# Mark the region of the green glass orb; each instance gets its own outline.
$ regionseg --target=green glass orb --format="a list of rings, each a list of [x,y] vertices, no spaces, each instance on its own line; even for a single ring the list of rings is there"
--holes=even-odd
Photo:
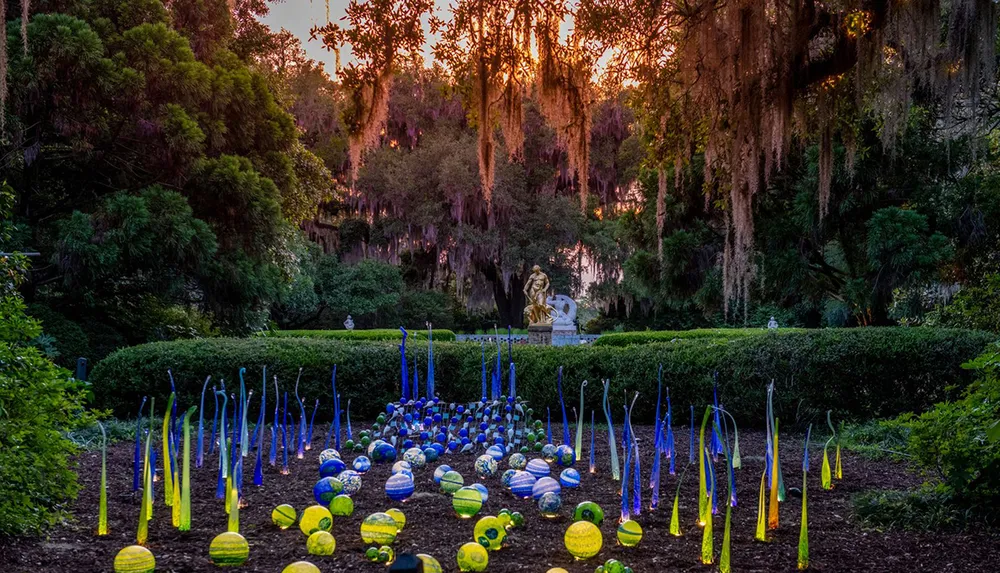
[[[602,524],[605,517],[602,508],[597,504],[591,501],[584,501],[577,505],[574,511],[573,517],[575,521],[588,521],[598,526]]]
[[[144,547],[137,545],[132,545],[124,548],[119,551],[114,560],[114,569],[115,573],[152,573],[155,569],[156,564],[155,559],[151,551]]]
[[[329,531],[331,529],[333,520],[332,515],[328,509],[320,505],[313,505],[304,510],[300,519],[299,524],[300,530],[307,536],[319,530]]]
[[[389,508],[385,513],[392,517],[395,522],[397,527],[397,531],[402,531],[407,521],[405,516],[402,511],[396,508]]]
[[[454,493],[464,486],[464,478],[458,471],[447,471],[442,477],[440,483],[440,487],[443,492],[451,494]]]
[[[377,424],[384,424],[386,420],[386,418],[384,414],[379,414],[376,419]]]
[[[281,504],[274,509],[271,514],[272,522],[281,529],[286,529],[295,524],[297,513],[294,507],[288,504]]]
[[[388,513],[374,513],[365,518],[361,525],[360,532],[364,543],[384,545],[392,544],[395,540],[398,530],[395,520]]]
[[[622,546],[629,547],[633,547],[638,545],[642,539],[643,531],[638,522],[632,520],[628,520],[619,524],[617,531],[617,537],[618,541]]]
[[[456,559],[460,571],[465,572],[480,572],[485,570],[489,561],[488,551],[481,545],[477,543],[469,542],[460,547]]]
[[[350,439],[345,442],[345,445],[346,449],[353,449],[355,445],[354,439]]]
[[[524,454],[526,454],[530,452],[529,448],[525,445],[520,447],[519,453]]]
[[[514,528],[520,528],[524,526],[525,520],[524,516],[519,512],[515,512],[511,514],[511,518]]]
[[[502,513],[497,516],[504,528],[508,530],[513,526],[511,515],[508,513],[506,514]]]
[[[306,561],[299,561],[286,566],[282,571],[282,573],[321,573],[319,568],[315,565]]]
[[[566,548],[573,557],[579,560],[587,559],[596,556],[600,551],[603,545],[603,537],[599,528],[589,521],[577,521],[568,528],[564,536],[564,544]]]
[[[351,497],[345,494],[339,494],[330,503],[329,510],[333,516],[348,517],[352,515],[354,510],[354,503]]]
[[[536,440],[536,436],[534,432],[529,432],[526,436],[527,443],[528,442],[533,444]]]
[[[605,573],[624,573],[625,568],[623,564],[619,561],[615,559],[608,559],[603,565]]]
[[[541,442],[536,442],[533,447],[532,449],[536,452],[541,452],[544,446]]]
[[[378,561],[378,552],[379,554],[378,548],[372,547],[366,548],[365,555],[366,559],[370,561]]]
[[[367,447],[371,442],[371,438],[366,435],[361,438],[361,443],[362,447]]]
[[[485,547],[491,550],[497,550],[502,547],[508,533],[499,518],[492,516],[487,516],[478,520],[474,528],[474,537],[476,541]]]
[[[241,534],[234,532],[226,532],[217,536],[211,541],[209,549],[209,557],[213,564],[220,567],[237,567],[242,565],[247,561],[249,554],[249,546],[247,541]]]
[[[392,548],[388,546],[384,545],[378,548],[378,562],[387,564],[394,561],[394,552]]]
[[[307,541],[307,550],[311,555],[324,556],[332,555],[336,547],[336,541],[332,534],[326,531],[320,530],[310,535]]]
[[[437,559],[427,554],[417,554],[416,557],[422,561],[424,573],[443,573],[443,569]]]
[[[457,515],[462,518],[470,518],[476,515],[482,507],[482,498],[479,492],[475,488],[469,487],[463,487],[453,494],[452,503],[454,509]]]

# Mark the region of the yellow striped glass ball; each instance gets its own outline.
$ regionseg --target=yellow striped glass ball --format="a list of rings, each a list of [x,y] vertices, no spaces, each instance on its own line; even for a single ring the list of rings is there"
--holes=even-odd
[[[144,547],[137,545],[133,545],[124,548],[118,552],[114,560],[114,569],[115,573],[152,573],[155,569],[155,559],[151,551]]]
[[[402,511],[396,508],[389,508],[385,513],[391,517],[396,523],[397,531],[402,531],[407,521],[405,516]]]
[[[321,530],[315,532],[309,536],[306,544],[309,554],[320,556],[332,555],[336,548],[336,542],[334,537],[331,533]]]
[[[272,522],[281,529],[286,529],[295,524],[297,515],[297,513],[294,507],[288,504],[283,504],[276,507],[271,513]]]
[[[282,571],[282,573],[321,573],[319,568],[315,565],[306,561],[299,561],[286,566]]]
[[[569,553],[577,559],[588,559],[598,554],[603,546],[603,537],[599,527],[588,521],[577,521],[570,526],[567,530],[564,537],[564,544]]]
[[[443,573],[443,569],[437,559],[427,554],[418,554],[415,556],[422,561],[424,573]]]
[[[392,544],[395,540],[398,530],[397,524],[393,518],[386,513],[374,513],[365,518],[361,525],[360,532],[362,538],[365,544],[387,545]]]
[[[333,518],[331,513],[326,507],[319,505],[314,505],[305,509],[299,522],[300,530],[307,536],[319,530],[329,531],[332,527]]]
[[[480,572],[485,570],[488,564],[489,558],[487,550],[478,543],[470,542],[463,545],[459,550],[456,559],[460,571],[465,572]]]
[[[631,520],[627,520],[619,525],[617,532],[617,539],[622,546],[629,547],[633,547],[639,544],[642,538],[643,531],[638,522]]]
[[[237,567],[242,565],[247,561],[249,554],[249,546],[247,541],[241,534],[234,532],[226,532],[217,536],[211,541],[209,549],[209,557],[213,564],[220,567]]]

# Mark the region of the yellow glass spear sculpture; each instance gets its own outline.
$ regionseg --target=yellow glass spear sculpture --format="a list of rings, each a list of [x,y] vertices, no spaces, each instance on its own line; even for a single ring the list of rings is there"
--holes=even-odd
[[[778,500],[779,486],[778,482],[779,468],[778,441],[778,424],[779,420],[775,418],[774,425],[771,482],[768,519],[768,529],[777,529],[779,525]]]
[[[144,545],[148,538],[148,523],[151,519],[152,513],[152,471],[150,461],[151,439],[152,432],[148,431],[146,436],[146,440],[144,460],[142,498],[140,504],[141,507],[136,538],[137,544]],[[151,418],[155,401],[151,403],[150,414]]]
[[[823,451],[823,456],[821,472],[821,488],[825,490],[830,490],[833,488],[832,481],[831,468],[828,456],[828,448],[830,444],[836,437],[836,432],[831,421],[831,411],[827,410],[827,423],[831,430],[832,434],[825,444]]]
[[[107,439],[104,426],[99,422],[97,422],[102,434],[102,465],[100,485],[99,514],[99,521],[97,535],[102,536],[109,534],[107,514],[107,484],[106,453]]]
[[[229,514],[227,531],[237,533],[239,533],[239,494],[236,487],[236,481],[232,476],[238,471],[242,471],[241,464],[241,459],[238,455],[233,465],[233,470],[230,474],[228,502],[229,500],[228,512]]]
[[[703,533],[701,557],[702,564],[712,564],[714,550],[713,543],[711,494],[707,492],[706,460],[706,451],[704,442],[706,426],[711,416],[711,406],[706,408],[701,427],[699,441],[699,487],[698,491],[699,501],[699,524],[703,526]]]
[[[191,527],[191,503],[190,480],[190,435],[191,431],[190,420],[197,409],[197,406],[193,406],[183,415],[183,457],[182,461],[183,465],[181,481],[180,516],[180,523],[178,527],[179,531],[190,531]]]
[[[176,397],[175,393],[171,393],[169,397],[167,407],[164,415],[162,433],[163,464],[164,490],[164,503],[168,506],[172,506],[174,497],[173,488],[173,477],[170,433],[171,413]]]
[[[807,480],[809,467],[808,450],[811,431],[811,424],[807,431],[804,449],[802,469],[803,473],[801,522],[798,549],[797,565],[798,569],[803,570],[809,567],[808,523],[807,510]]]
[[[769,541],[766,532],[766,480],[767,474],[766,469],[762,473],[759,492],[758,511],[755,536],[755,540],[765,542]]]

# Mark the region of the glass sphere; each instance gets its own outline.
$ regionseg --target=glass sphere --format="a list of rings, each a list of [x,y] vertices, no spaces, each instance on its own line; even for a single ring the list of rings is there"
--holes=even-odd
[[[550,475],[550,468],[548,463],[542,459],[535,458],[529,461],[526,466],[526,471],[538,478]]]
[[[360,532],[364,543],[371,544],[385,545],[392,544],[395,540],[398,530],[395,520],[389,514],[380,512],[371,514],[365,518],[361,525]]]
[[[464,518],[470,518],[476,515],[482,507],[483,503],[481,495],[475,488],[469,487],[463,487],[455,492],[452,499],[452,504],[455,511],[458,516]]]
[[[501,483],[505,488],[510,489],[511,485],[511,480],[518,470],[512,469],[506,469],[501,476]]]
[[[286,529],[293,525],[296,521],[297,513],[294,507],[288,504],[281,504],[274,509],[271,514],[272,522],[281,529]]]
[[[344,488],[343,484],[339,479],[332,477],[323,477],[315,485],[313,489],[314,498],[317,503],[324,506],[329,504],[335,496],[343,492]]]
[[[508,461],[510,468],[517,470],[521,470],[525,469],[527,462],[527,458],[523,454],[519,453],[513,453]]]
[[[488,501],[489,496],[488,489],[482,483],[476,482],[470,486],[478,491],[481,497],[484,504]]]
[[[561,487],[557,481],[549,476],[538,478],[532,488],[532,498],[538,500],[544,493],[561,493]]]
[[[456,559],[460,571],[465,572],[480,572],[485,570],[489,559],[487,550],[481,545],[477,543],[469,542],[460,547]]]
[[[213,564],[220,567],[237,567],[242,565],[247,561],[249,554],[249,546],[247,541],[241,534],[234,532],[226,532],[217,536],[211,541],[209,549],[209,557]]]
[[[300,530],[307,536],[318,530],[323,530],[328,531],[331,529],[333,520],[332,515],[327,508],[321,505],[315,505],[309,507],[304,510],[299,521]]]
[[[578,504],[574,511],[573,517],[574,521],[587,521],[599,526],[604,522],[604,513],[601,507],[597,504],[591,501],[585,501]]]
[[[497,461],[490,455],[485,454],[478,457],[475,462],[475,470],[478,476],[482,479],[491,477],[496,473],[498,466]]]
[[[360,491],[362,484],[362,480],[360,474],[353,470],[345,470],[338,475],[337,478],[343,485],[343,493],[352,496],[356,494]]]
[[[416,557],[422,561],[424,573],[442,573],[443,570],[439,562],[432,556],[425,554],[417,554]]]
[[[524,516],[519,512],[513,512],[511,515],[511,521],[514,527],[517,528],[523,527],[525,522]]]
[[[452,470],[445,473],[441,478],[440,485],[441,490],[446,493],[452,494],[462,487],[464,486],[464,479],[460,473]]]
[[[321,573],[319,568],[315,565],[306,561],[299,561],[286,566],[282,571],[282,573]]]
[[[564,544],[566,548],[573,557],[580,560],[590,558],[596,556],[600,551],[603,545],[603,537],[599,528],[589,521],[578,521],[569,526],[564,536]]]
[[[336,542],[334,536],[328,532],[320,530],[315,532],[308,537],[306,545],[308,553],[312,555],[323,556],[332,555],[336,547]]]
[[[554,492],[545,492],[538,500],[538,507],[543,516],[550,518],[558,516],[562,503],[560,495]]]
[[[389,477],[385,484],[385,492],[388,497],[394,501],[404,501],[410,497],[413,493],[415,488],[414,482],[412,477],[404,473],[398,473]]]
[[[568,488],[575,488],[579,486],[580,482],[580,474],[575,468],[566,468],[560,473],[559,482],[561,486]]]
[[[346,469],[346,465],[340,458],[334,458],[326,461],[321,464],[319,472],[321,477],[334,477],[345,469]]]
[[[511,491],[515,496],[526,499],[531,497],[532,491],[537,479],[532,474],[525,471],[517,471],[510,481]]]
[[[546,462],[551,463],[555,461],[557,456],[557,447],[552,444],[544,444],[541,450],[541,454],[543,458]]]
[[[415,447],[407,449],[404,453],[404,460],[408,462],[414,468],[422,468],[426,463],[426,456],[422,450]]]
[[[333,516],[348,517],[352,515],[354,510],[354,503],[351,497],[345,494],[342,494],[335,497],[331,502],[329,506],[329,510]]]
[[[340,453],[336,450],[331,448],[327,448],[320,452],[319,457],[319,461],[320,465],[327,461],[331,459],[340,459],[341,457]]]
[[[494,445],[489,447],[486,451],[486,455],[488,455],[498,462],[502,460],[505,454],[504,450],[500,445]]]
[[[402,511],[396,508],[391,508],[385,511],[386,514],[393,518],[396,523],[397,531],[402,531],[407,521],[405,516]]]
[[[115,557],[114,562],[114,569],[115,573],[153,573],[156,566],[155,559],[151,551],[144,547],[137,545],[131,545],[120,550]]]
[[[358,456],[353,460],[352,465],[353,469],[360,474],[363,474],[370,470],[372,463],[368,457],[364,456]]]
[[[636,521],[628,520],[623,522],[618,526],[617,533],[618,542],[623,546],[628,547],[633,547],[639,544],[642,538],[643,532],[641,526]]]
[[[452,469],[449,465],[442,464],[435,469],[433,475],[433,480],[436,484],[440,484],[442,477],[448,472]]]
[[[400,460],[392,464],[391,471],[392,474],[403,473],[409,472],[412,476],[412,472],[413,466],[409,461],[405,460]]]
[[[625,566],[619,561],[615,559],[608,559],[603,565],[605,573],[625,573]]]
[[[507,535],[507,531],[503,523],[499,518],[492,516],[487,516],[478,520],[474,528],[474,538],[481,546],[491,550],[497,550],[502,547]]]
[[[564,444],[557,447],[555,454],[555,459],[558,465],[565,467],[572,466],[576,460],[576,455],[572,447]]]

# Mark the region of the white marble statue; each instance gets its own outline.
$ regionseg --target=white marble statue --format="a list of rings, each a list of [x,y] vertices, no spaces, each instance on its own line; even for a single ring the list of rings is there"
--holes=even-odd
[[[575,323],[577,312],[577,304],[573,299],[566,295],[561,294],[548,297],[546,301],[549,306],[553,307],[553,326],[555,329],[564,330],[568,328],[575,330]]]
[[[351,316],[352,315],[348,315],[346,320],[344,321],[344,325],[347,330],[351,331],[355,328],[355,324]]]

